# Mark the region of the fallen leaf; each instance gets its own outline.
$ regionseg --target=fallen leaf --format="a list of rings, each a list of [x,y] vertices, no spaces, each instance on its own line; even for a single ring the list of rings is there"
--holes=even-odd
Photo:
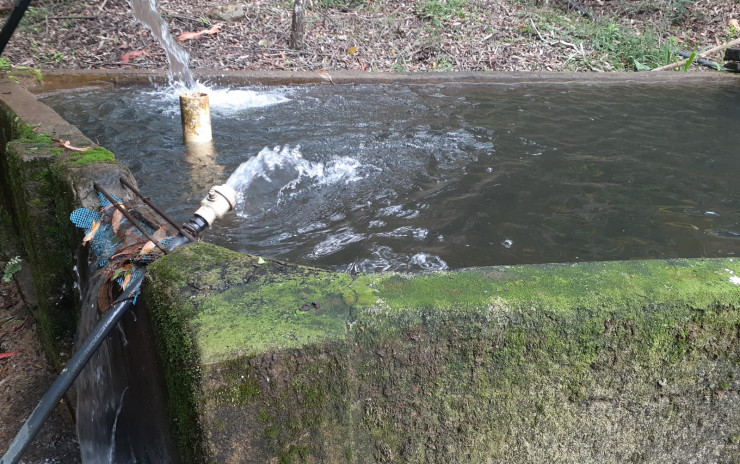
[[[122,283],[121,284],[121,289],[124,290],[125,290],[129,283],[131,279],[132,275],[132,273],[127,273]]]
[[[105,276],[104,283],[100,287],[98,291],[97,299],[98,309],[101,313],[105,313],[109,308],[114,300],[113,291],[113,279],[112,281],[113,271],[108,271]]]
[[[147,241],[141,249],[140,253],[140,257],[152,251],[155,247],[155,243],[151,241]]]
[[[133,267],[133,263],[127,263],[129,264],[125,264],[118,268],[114,270],[112,279],[117,279],[120,275],[128,271]]]
[[[147,55],[145,51],[143,50],[138,50],[136,51],[132,51],[128,52],[123,55],[122,54],[121,61],[123,63],[128,63],[133,59],[138,58],[142,56],[146,56]]]
[[[100,221],[97,221],[93,220],[93,223],[91,227],[89,232],[87,233],[83,239],[82,244],[84,245],[89,241],[91,241],[94,237],[100,226]]]
[[[737,30],[740,30],[740,24],[737,19],[730,19],[728,22],[729,26]]]
[[[356,46],[352,46],[347,50],[347,54],[352,55],[356,54],[358,50]]]
[[[153,238],[160,242],[166,238],[167,232],[166,227],[164,226],[160,226],[152,235]]]
[[[209,29],[205,29],[198,32],[184,32],[177,36],[176,40],[180,42],[188,40],[194,40],[199,38],[204,35],[213,35],[219,33],[221,30],[222,24],[216,24]]]
[[[10,357],[14,355],[19,353],[22,350],[15,350],[17,351],[10,352],[0,353],[0,359],[5,359]]]
[[[142,247],[146,242],[146,239],[142,238],[139,236],[137,241],[133,243],[128,244],[126,243],[115,250],[115,254],[110,257],[110,260],[115,260],[121,258],[126,258],[130,257],[140,251]]]
[[[122,220],[123,216],[120,210],[116,209],[112,217],[111,224],[113,231],[113,232],[117,234]]]

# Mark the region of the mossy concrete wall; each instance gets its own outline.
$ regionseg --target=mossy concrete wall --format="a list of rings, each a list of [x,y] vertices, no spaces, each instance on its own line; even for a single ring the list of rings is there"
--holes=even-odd
[[[36,315],[40,323],[40,335],[49,359],[58,368],[63,361],[60,352],[71,353],[70,346],[76,325],[78,299],[74,292],[75,275],[73,270],[78,261],[74,253],[79,247],[81,236],[69,219],[70,213],[77,207],[97,208],[99,203],[91,184],[96,181],[116,194],[124,195],[118,179],[122,176],[130,177],[128,171],[116,161],[111,153],[103,148],[82,152],[71,151],[62,147],[62,141],[69,141],[74,147],[90,147],[93,143],[76,128],[11,80],[0,75],[0,206],[22,240],[25,253],[23,265],[30,267],[38,303]]]
[[[386,274],[351,276],[247,256],[204,244],[184,247],[152,264],[143,292],[154,321],[157,344],[164,366],[180,451],[186,462],[213,463],[401,463],[477,463],[740,462],[740,310],[740,261],[732,259],[614,262],[484,268],[416,275]]]

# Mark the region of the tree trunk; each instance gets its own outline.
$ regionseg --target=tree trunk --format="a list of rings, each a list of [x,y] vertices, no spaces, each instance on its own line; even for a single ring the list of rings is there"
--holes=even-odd
[[[303,49],[304,45],[304,36],[305,26],[304,21],[305,15],[304,4],[304,0],[294,0],[290,41],[288,46],[292,49],[297,50]]]

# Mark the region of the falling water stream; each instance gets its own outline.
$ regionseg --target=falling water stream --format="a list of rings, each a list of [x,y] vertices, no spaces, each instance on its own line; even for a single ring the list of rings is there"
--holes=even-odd
[[[132,8],[134,17],[142,24],[151,31],[157,41],[163,48],[166,54],[169,66],[169,76],[172,83],[176,82],[182,84],[187,89],[194,89],[197,85],[189,66],[189,53],[180,46],[179,46],[169,31],[168,25],[157,10],[155,0],[129,0],[129,3]]]

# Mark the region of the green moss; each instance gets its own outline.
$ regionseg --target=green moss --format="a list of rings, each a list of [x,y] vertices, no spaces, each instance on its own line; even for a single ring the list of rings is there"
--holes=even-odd
[[[202,418],[225,418],[242,425],[221,431],[202,423],[218,445],[250,450],[248,459],[257,462],[304,459],[328,462],[348,462],[360,456],[376,462],[500,462],[492,457],[508,456],[523,463],[531,458],[526,449],[547,449],[547,442],[571,443],[573,436],[583,436],[583,430],[613,429],[603,414],[588,415],[585,411],[605,397],[651,406],[660,395],[719,394],[734,386],[728,375],[740,361],[739,319],[740,289],[728,279],[740,270],[733,259],[578,264],[488,268],[416,275],[388,274],[350,276],[253,258],[199,243],[180,250],[155,263],[153,278],[167,277],[166,289],[177,296],[177,313],[187,315],[185,328],[206,371],[195,382],[203,391],[192,390]],[[654,417],[683,421],[688,414],[666,403],[629,426],[659,433]],[[698,401],[694,414],[710,417],[713,412],[700,409],[709,403]],[[533,448],[512,449],[512,435]],[[699,373],[706,378],[701,388],[696,388]],[[634,443],[648,432],[624,439]]]
[[[34,143],[42,145],[49,145],[53,142],[51,135],[41,132],[37,132],[37,128],[31,126],[22,122],[18,121],[16,128],[17,136],[18,141],[24,143]]]
[[[71,155],[69,159],[72,164],[78,166],[99,162],[115,162],[115,156],[108,150],[102,147],[98,147]]]
[[[154,285],[151,278],[142,288],[142,294],[151,313],[154,327],[157,334],[155,344],[163,365],[168,394],[168,405],[173,419],[175,439],[184,462],[206,462],[198,414],[197,400],[201,370],[198,353],[188,325],[189,315],[188,308],[182,304],[181,297],[172,287],[159,283]],[[156,276],[156,268],[151,271]]]
[[[307,447],[299,446],[290,446],[288,449],[279,459],[280,464],[307,463],[310,453],[309,449]]]

